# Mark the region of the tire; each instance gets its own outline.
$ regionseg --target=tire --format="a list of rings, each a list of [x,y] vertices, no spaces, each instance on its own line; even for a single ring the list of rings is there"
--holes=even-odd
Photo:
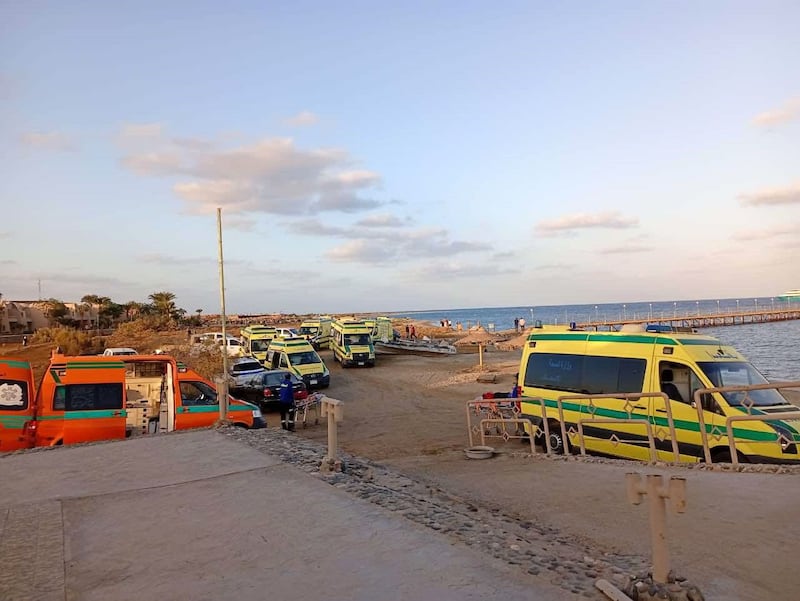
[[[713,450],[711,455],[712,463],[732,463],[732,457],[729,449],[723,448]],[[748,458],[737,451],[737,457],[738,463],[749,463]]]
[[[558,455],[562,455],[568,452],[569,446],[568,441],[565,441],[563,437],[560,425],[558,422],[550,422],[549,424],[550,443],[552,452]]]

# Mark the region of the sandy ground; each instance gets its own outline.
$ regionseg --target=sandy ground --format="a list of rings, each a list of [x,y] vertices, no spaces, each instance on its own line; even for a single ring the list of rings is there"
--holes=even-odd
[[[634,507],[627,502],[624,480],[626,472],[657,473],[688,478],[688,509],[685,514],[668,516],[673,568],[700,586],[710,599],[772,599],[800,586],[800,573],[794,569],[796,544],[800,539],[800,507],[797,502],[800,474],[713,472],[682,468],[653,468],[632,462],[607,460],[601,462],[524,457],[512,452],[529,449],[517,442],[505,448],[511,452],[487,461],[466,461],[461,450],[468,445],[464,403],[486,391],[509,391],[518,368],[519,351],[486,353],[487,368],[498,376],[495,384],[476,383],[477,354],[433,358],[405,355],[380,356],[377,368],[343,369],[323,352],[333,376],[328,395],[346,402],[344,423],[340,427],[340,443],[351,453],[381,461],[453,493],[526,520],[549,525],[583,541],[599,553],[606,551],[634,552],[649,556],[649,534],[646,504]],[[324,441],[324,427],[311,427],[299,430],[300,435]]]
[[[676,571],[699,585],[709,599],[750,599],[795,598],[789,591],[800,587],[800,571],[794,570],[796,545],[800,538],[800,507],[797,502],[800,474],[715,472],[678,468],[654,468],[625,461],[588,461],[522,457],[526,447],[517,443],[503,450],[518,452],[500,455],[490,461],[468,461],[461,451],[468,445],[464,403],[486,391],[509,391],[519,366],[520,351],[492,352],[485,355],[488,372],[497,375],[496,383],[476,383],[478,354],[431,357],[404,355],[379,355],[378,367],[342,369],[325,350],[321,354],[331,370],[331,386],[326,394],[345,402],[345,418],[339,429],[340,443],[348,452],[384,463],[459,496],[531,522],[549,525],[585,543],[593,552],[616,551],[649,555],[649,535],[646,505],[631,506],[625,497],[625,472],[662,473],[687,478],[688,506],[686,514],[668,516],[672,563]],[[321,441],[326,437],[324,426],[297,430],[299,435]],[[277,426],[276,414],[267,417],[271,427]],[[32,355],[39,354],[33,349],[25,349]]]

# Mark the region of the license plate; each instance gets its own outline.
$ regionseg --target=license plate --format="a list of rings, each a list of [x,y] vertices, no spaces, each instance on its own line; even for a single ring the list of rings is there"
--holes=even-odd
[[[311,379],[310,382],[311,385],[315,385],[319,382],[315,379]]]
[[[362,360],[362,362],[358,362],[359,367],[360,366],[363,366],[365,364]]]

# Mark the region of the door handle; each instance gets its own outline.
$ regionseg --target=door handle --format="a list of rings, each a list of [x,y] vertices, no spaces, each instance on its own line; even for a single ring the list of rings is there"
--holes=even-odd
[[[656,409],[656,412],[665,413],[667,413],[667,410],[665,409]]]
[[[636,405],[635,406],[634,404],[633,409],[638,410],[646,410],[647,408],[646,406]]]

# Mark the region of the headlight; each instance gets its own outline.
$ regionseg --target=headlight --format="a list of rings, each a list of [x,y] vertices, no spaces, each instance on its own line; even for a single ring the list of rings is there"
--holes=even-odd
[[[782,452],[795,453],[796,451],[793,433],[786,428],[776,425],[774,427],[778,434],[778,441],[780,444]]]
[[[261,418],[262,416],[261,410],[257,408],[252,410],[252,414],[253,418]]]

